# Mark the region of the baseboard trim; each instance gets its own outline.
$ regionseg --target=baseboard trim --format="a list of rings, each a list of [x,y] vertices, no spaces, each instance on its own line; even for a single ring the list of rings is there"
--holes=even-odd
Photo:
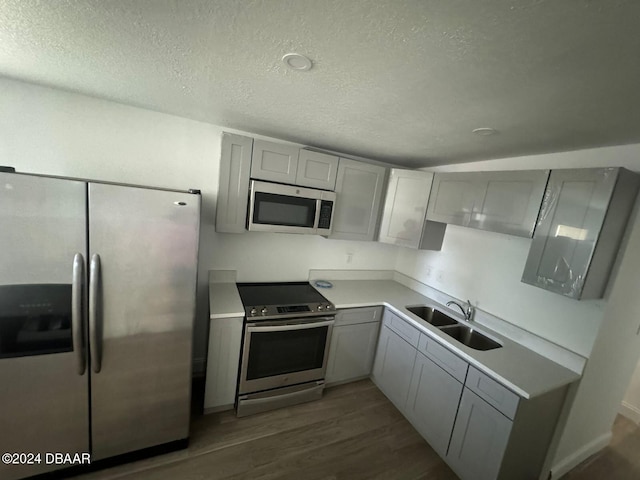
[[[635,406],[623,401],[619,410],[619,413],[635,423],[640,425],[640,409]]]
[[[597,453],[604,448],[610,443],[613,434],[609,432],[598,437],[575,452],[552,466],[549,479],[559,479],[585,460]]]
[[[233,410],[235,405],[233,404],[229,404],[227,405],[223,405],[212,407],[204,408],[203,413],[205,415],[213,413],[223,412],[224,411]]]

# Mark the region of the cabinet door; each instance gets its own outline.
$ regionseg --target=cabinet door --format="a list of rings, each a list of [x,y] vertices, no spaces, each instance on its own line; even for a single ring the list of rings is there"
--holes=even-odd
[[[327,370],[325,379],[327,383],[343,382],[368,376],[371,372],[377,339],[380,326],[380,322],[371,322],[358,324],[334,327],[331,339]]]
[[[581,298],[584,284],[597,243],[605,244],[612,241],[616,246],[621,238],[599,238],[605,220],[613,190],[616,184],[618,169],[577,169],[575,170],[554,170],[551,174],[542,210],[540,222],[536,230],[525,266],[522,281],[576,299]],[[601,295],[610,271],[606,269],[598,273],[601,288],[597,293]],[[619,210],[613,215],[622,217],[626,214]]]
[[[323,153],[300,149],[299,155],[297,171],[295,184],[297,185],[328,190],[334,190],[336,183],[336,179],[339,161],[339,157]]]
[[[455,424],[446,460],[453,470],[464,480],[494,480],[498,477],[503,457],[509,438],[512,425],[511,421],[471,391],[465,388],[463,394]]]
[[[253,143],[252,138],[227,133],[223,133],[222,137],[219,182],[216,210],[216,232],[241,233],[246,231],[246,222],[252,149]]]
[[[299,148],[295,146],[281,144],[260,140],[254,140],[251,167],[251,178],[283,183],[290,184],[295,184],[298,166],[298,160]]]
[[[549,175],[549,170],[530,170],[526,171],[482,172],[479,178],[480,183],[476,191],[478,195],[468,227],[532,238]]]
[[[404,411],[410,385],[413,368],[417,352],[413,347],[384,325],[381,330],[373,371],[373,379],[376,384],[385,394],[400,410]]]
[[[529,170],[521,171],[435,173],[432,191],[427,212],[427,219],[435,221],[530,238],[533,234],[549,174],[549,170]]]
[[[406,414],[412,424],[440,456],[444,458],[446,454],[463,388],[462,384],[422,354],[418,354],[416,360],[406,407]]]
[[[380,242],[418,249],[422,234],[433,174],[428,172],[410,170],[392,169],[387,190],[379,238]]]
[[[206,376],[204,407],[205,413],[233,407],[235,400],[243,327],[243,317],[211,320],[210,326],[208,356]]]
[[[331,238],[368,241],[374,240],[381,206],[381,201],[386,173],[386,168],[378,166],[341,158],[338,170],[336,185],[337,200],[335,208]]]
[[[478,196],[477,187],[478,173],[474,172],[468,173],[465,172],[461,173],[435,173],[426,216],[428,220],[463,226],[468,226],[471,218],[476,200]]]

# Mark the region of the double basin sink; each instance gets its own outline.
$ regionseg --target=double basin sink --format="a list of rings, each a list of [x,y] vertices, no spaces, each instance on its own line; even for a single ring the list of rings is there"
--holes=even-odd
[[[501,344],[481,333],[471,327],[462,324],[436,308],[424,305],[418,305],[414,306],[406,306],[407,310],[434,326],[464,345],[476,350],[484,351],[502,347]]]

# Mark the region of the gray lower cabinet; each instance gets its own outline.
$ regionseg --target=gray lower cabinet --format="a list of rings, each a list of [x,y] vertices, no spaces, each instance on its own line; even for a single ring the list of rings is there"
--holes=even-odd
[[[418,353],[416,359],[407,401],[405,414],[419,433],[424,437],[435,451],[442,457],[446,455],[463,387],[461,383],[424,355]]]
[[[533,234],[549,175],[549,170],[528,170],[522,171],[471,172],[435,173],[426,218],[429,220],[479,229],[521,236],[530,238]]]
[[[363,308],[348,309],[337,311],[336,322],[333,329],[329,350],[329,354],[325,379],[327,384],[337,384],[368,377],[371,373],[380,326],[382,306]]]
[[[412,373],[417,353],[415,347],[393,331],[383,322],[380,333],[373,371],[373,380],[386,396],[403,412],[407,399],[411,382]]]
[[[230,134],[225,132],[222,136],[219,181],[216,210],[216,232],[241,233],[246,231],[246,222],[253,139],[245,136]]]
[[[540,220],[534,235],[522,278],[523,282],[575,299],[602,298],[636,198],[640,176],[622,168],[593,168],[588,169],[552,170],[540,215]]]
[[[204,409],[205,413],[231,409],[234,407],[239,367],[239,363],[243,329],[243,316],[211,320],[209,333],[208,354],[205,388]]]
[[[565,399],[567,388],[560,388],[531,399],[521,398],[503,385],[471,365],[467,376],[447,455],[445,459],[458,476],[465,480],[488,480],[535,479],[540,478],[543,466],[558,420]]]
[[[512,421],[471,391],[465,387],[462,397],[446,460],[453,470],[463,479],[486,480],[496,480],[498,476],[512,427]]]
[[[380,216],[382,195],[384,191],[387,168],[347,159],[341,157],[336,182],[336,189],[337,199],[330,238],[352,240],[373,241],[377,232],[378,221]]]
[[[372,376],[375,383],[462,480],[529,479],[539,478],[565,399],[567,387],[559,388],[531,399],[522,398],[494,379],[458,356],[434,338],[420,331],[409,322],[387,309],[384,313]]]

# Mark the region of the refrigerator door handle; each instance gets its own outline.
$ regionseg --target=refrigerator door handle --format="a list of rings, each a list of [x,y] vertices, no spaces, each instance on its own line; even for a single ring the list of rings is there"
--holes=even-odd
[[[100,313],[99,311],[100,273],[100,257],[97,253],[91,256],[89,286],[89,317],[90,349],[92,369],[95,373],[99,373],[101,369],[101,335],[98,330],[100,327],[99,317]]]
[[[76,353],[77,365],[77,373],[82,376],[85,372],[86,361],[85,354],[84,330],[83,327],[85,321],[83,312],[84,296],[84,259],[82,254],[76,253],[73,260],[72,287],[71,319],[73,327],[72,334],[73,348]]]

